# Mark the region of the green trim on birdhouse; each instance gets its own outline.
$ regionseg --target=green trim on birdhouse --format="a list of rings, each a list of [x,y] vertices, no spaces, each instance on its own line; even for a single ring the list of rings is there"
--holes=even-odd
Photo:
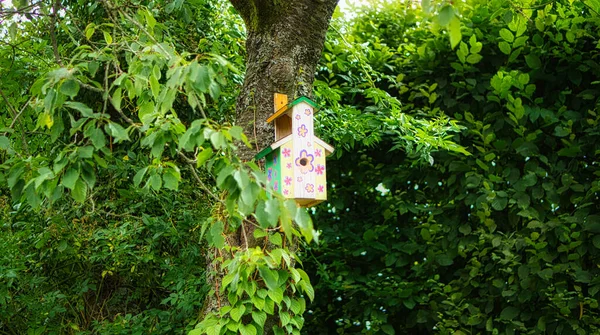
[[[310,105],[314,108],[318,108],[318,106],[315,102],[308,98],[304,96],[303,96],[299,98],[298,98],[290,103],[288,105],[288,109],[300,103],[300,102],[304,102]]]
[[[258,160],[262,159],[263,158],[274,150],[273,149],[271,146],[268,146],[261,151],[255,155],[255,159]]]
[[[306,103],[312,107],[315,108],[315,113],[318,109],[318,105],[315,102],[308,98],[304,96],[302,96],[282,107],[277,111],[266,119],[268,124],[277,118],[296,105],[302,102]]]

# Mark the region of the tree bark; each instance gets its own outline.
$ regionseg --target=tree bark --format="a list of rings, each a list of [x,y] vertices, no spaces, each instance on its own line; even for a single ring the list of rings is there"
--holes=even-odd
[[[274,141],[274,133],[272,124],[267,124],[265,119],[273,113],[273,93],[287,94],[290,101],[300,96],[312,97],[312,88],[315,72],[322,50],[329,22],[338,0],[230,0],[245,21],[247,32],[247,56],[245,81],[237,102],[237,124],[242,126],[253,144],[253,149],[242,149],[241,158],[250,161],[256,153]]]
[[[273,103],[274,93],[287,94],[289,101],[300,96],[312,97],[312,87],[317,64],[321,55],[326,34],[330,20],[338,0],[230,0],[245,22],[247,33],[246,49],[247,55],[245,81],[237,101],[237,124],[242,126],[253,146],[251,149],[241,146],[240,156],[244,161],[252,160],[257,152],[274,142],[274,130],[272,125],[266,123],[266,119],[273,113]],[[223,275],[219,269],[221,263],[215,260],[221,254],[218,250],[210,249],[207,254],[207,282],[217,293]],[[208,296],[201,314],[205,315],[217,311],[220,305],[226,302],[227,298],[216,295]],[[231,233],[226,242],[231,245],[240,246],[241,238]],[[273,317],[268,319],[264,329],[267,334],[272,334]]]

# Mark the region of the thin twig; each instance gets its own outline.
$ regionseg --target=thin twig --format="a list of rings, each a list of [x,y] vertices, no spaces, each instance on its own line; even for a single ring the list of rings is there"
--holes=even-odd
[[[244,240],[246,250],[250,249],[249,248],[248,240],[246,231],[245,226],[243,221],[242,220],[241,227],[242,233]]]
[[[17,111],[13,105],[9,102],[3,90],[0,87],[0,94],[8,107],[8,109],[11,113],[13,116],[13,120],[10,127],[12,130],[14,123],[19,117],[26,108],[31,98],[28,100],[20,112],[17,112]],[[21,137],[22,143],[26,153],[28,154],[28,147],[25,136],[25,128],[22,122],[19,119],[19,124],[21,128]],[[7,132],[6,133],[5,131],[4,136],[6,136]]]
[[[32,99],[32,97],[29,97],[29,98],[23,106],[19,112],[16,116],[11,123],[9,127],[11,130],[14,126],[14,125],[25,110],[26,108],[29,104]],[[21,122],[20,120],[19,122]]]

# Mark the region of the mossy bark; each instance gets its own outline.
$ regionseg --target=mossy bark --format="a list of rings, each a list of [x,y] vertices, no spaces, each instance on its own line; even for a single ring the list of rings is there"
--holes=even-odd
[[[287,94],[290,100],[300,96],[311,97],[315,71],[321,54],[326,33],[337,0],[230,0],[245,21],[247,30],[247,62],[245,82],[237,102],[237,123],[242,126],[253,143],[253,148],[249,150],[245,149],[241,152],[242,159],[251,160],[256,153],[274,141],[274,133],[272,124],[267,124],[265,119],[273,113],[273,93]]]
[[[252,160],[255,154],[274,141],[273,125],[266,123],[266,119],[273,113],[273,93],[287,94],[290,101],[300,96],[312,97],[312,87],[317,66],[322,50],[330,20],[338,0],[230,0],[245,22],[247,33],[246,49],[247,56],[245,81],[237,101],[237,124],[243,127],[245,132],[252,143],[252,148],[242,148],[240,154],[242,160]],[[210,250],[207,257],[208,267],[207,284],[217,291],[223,274],[219,270],[219,262],[214,259],[220,255],[219,250]],[[219,306],[226,298],[216,295],[207,297],[202,314],[206,314],[217,311]],[[268,319],[265,325],[265,334],[272,334],[272,326],[279,321],[274,317]],[[241,247],[239,236],[232,235],[227,237],[227,242]]]

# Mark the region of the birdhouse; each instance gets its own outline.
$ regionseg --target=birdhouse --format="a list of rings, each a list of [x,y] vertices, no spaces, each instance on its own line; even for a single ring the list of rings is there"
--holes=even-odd
[[[256,155],[257,159],[265,158],[265,165],[268,182],[276,192],[281,193],[285,198],[294,199],[301,207],[311,207],[327,199],[326,164],[325,158],[333,152],[334,148],[315,136],[313,122],[314,114],[317,110],[316,103],[305,97],[301,97],[289,103],[286,95],[276,93],[274,100],[274,114],[268,118],[267,122],[274,122],[275,132],[275,142]]]

